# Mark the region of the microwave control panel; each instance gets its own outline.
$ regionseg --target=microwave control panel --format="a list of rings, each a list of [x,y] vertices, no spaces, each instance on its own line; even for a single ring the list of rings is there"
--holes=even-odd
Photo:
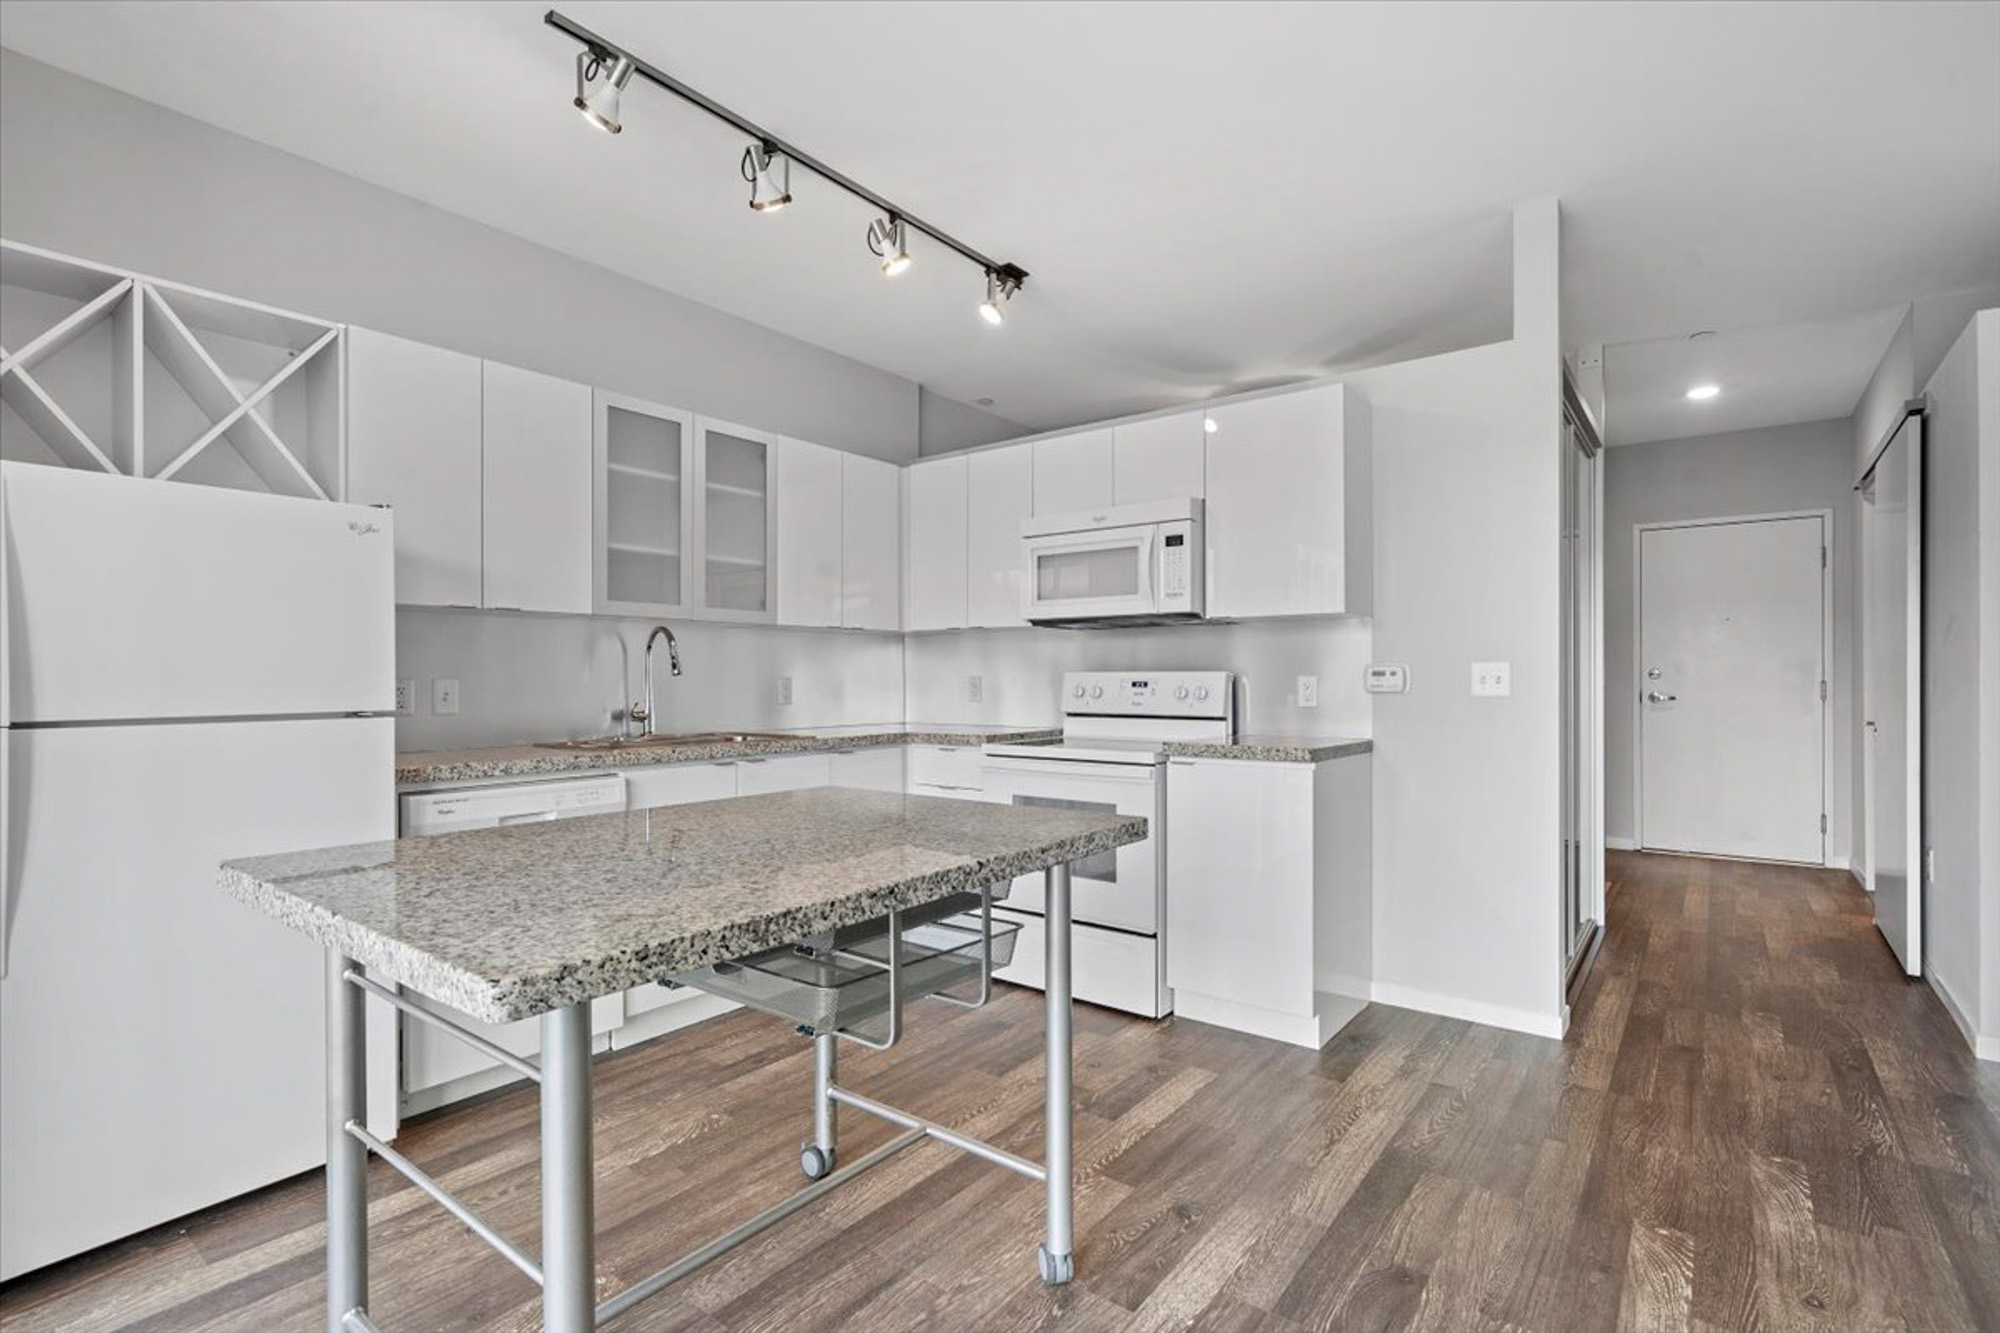
[[[1190,580],[1190,564],[1187,532],[1168,532],[1162,539],[1161,595],[1163,600],[1183,600],[1187,596]]]

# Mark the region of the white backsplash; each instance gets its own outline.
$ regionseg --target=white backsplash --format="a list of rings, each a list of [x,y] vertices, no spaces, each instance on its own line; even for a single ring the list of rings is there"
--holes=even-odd
[[[1029,628],[918,634],[905,639],[908,718],[929,722],[1049,723],[1058,720],[1060,675],[1071,670],[1228,670],[1238,674],[1238,730],[1372,737],[1372,709],[1362,681],[1372,642],[1372,622],[1365,617],[1084,631]],[[1318,677],[1319,706],[1296,707],[1296,683],[1300,674]],[[968,677],[979,675],[981,701],[968,701]]]
[[[645,638],[655,621],[645,620],[401,607],[397,613],[397,674],[415,679],[416,714],[396,721],[399,751],[449,749],[608,733],[618,728],[612,712],[640,696]],[[899,721],[904,707],[902,641],[893,634],[672,621],[685,673],[677,679],[668,674],[665,644],[655,654],[658,730],[677,731],[723,728],[766,729]],[[459,680],[460,710],[456,717],[431,714],[432,680],[439,676]],[[792,678],[793,704],[776,703],[781,676]]]

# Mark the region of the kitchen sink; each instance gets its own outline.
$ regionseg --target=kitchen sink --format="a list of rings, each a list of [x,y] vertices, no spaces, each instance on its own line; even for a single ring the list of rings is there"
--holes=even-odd
[[[775,733],[731,732],[718,731],[631,737],[607,736],[538,743],[536,747],[563,750],[602,752],[712,745],[730,745],[766,741],[773,742],[798,740],[798,737]]]

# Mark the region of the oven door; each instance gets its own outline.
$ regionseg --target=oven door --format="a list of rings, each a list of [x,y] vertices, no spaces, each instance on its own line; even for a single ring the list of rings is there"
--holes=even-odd
[[[1143,816],[1149,821],[1149,835],[1140,841],[1072,864],[1072,921],[1151,935],[1158,932],[1161,917],[1163,785],[1156,766],[991,756],[984,768],[986,798],[997,803]],[[1040,914],[1044,911],[1044,876],[1039,872],[1017,878],[1005,905],[1011,910]]]
[[[1024,619],[1035,621],[1150,615],[1158,611],[1154,581],[1156,524],[1025,538]]]

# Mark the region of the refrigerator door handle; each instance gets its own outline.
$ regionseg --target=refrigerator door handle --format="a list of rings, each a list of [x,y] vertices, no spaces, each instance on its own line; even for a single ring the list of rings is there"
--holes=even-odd
[[[14,909],[13,892],[15,851],[10,834],[10,821],[13,796],[10,769],[12,746],[12,733],[0,726],[0,983],[7,978],[11,944],[11,932]]]

